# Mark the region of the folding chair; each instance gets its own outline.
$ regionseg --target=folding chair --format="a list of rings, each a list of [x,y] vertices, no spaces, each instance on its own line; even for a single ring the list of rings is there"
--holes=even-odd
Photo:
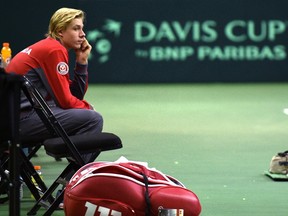
[[[10,202],[9,203],[9,215],[20,215],[20,194],[19,190],[20,186],[19,174],[20,170],[19,169],[17,157],[17,153],[20,147],[19,136],[19,119],[20,101],[21,77],[13,74],[9,75],[4,72],[5,71],[0,71],[0,98],[1,102],[0,111],[1,120],[0,127],[0,151],[2,154],[4,150],[9,150],[12,155],[9,165],[10,173],[9,178],[5,172],[1,165],[0,168],[0,172],[1,182],[0,191],[6,190],[8,185],[8,190],[6,191],[9,195]]]
[[[48,189],[45,184],[39,176],[30,160],[32,156],[40,147],[44,139],[38,140],[32,137],[32,139],[22,140],[19,134],[20,99],[20,95],[23,77],[15,74],[7,74],[2,70],[0,80],[0,94],[1,104],[0,108],[1,120],[0,124],[1,128],[0,139],[0,153],[1,157],[0,166],[0,174],[1,180],[0,189],[0,193],[7,193],[7,198],[9,198],[9,211],[11,215],[20,215],[20,176],[22,177],[24,182],[30,190],[32,194],[36,199],[40,199],[40,194]],[[25,146],[34,147],[33,152],[27,156],[22,149]],[[38,185],[38,189],[32,181],[31,177],[33,177]],[[52,203],[51,197],[48,198]],[[9,174],[4,171],[9,171]],[[7,200],[3,199],[4,203]]]
[[[63,199],[66,182],[66,178],[71,172],[75,173],[79,168],[86,164],[81,155],[89,153],[95,153],[95,157],[93,160],[103,151],[112,150],[122,148],[122,143],[120,138],[114,134],[105,132],[93,135],[77,135],[69,136],[60,123],[53,114],[51,110],[43,98],[41,94],[25,76],[24,81],[23,90],[34,108],[47,127],[51,129],[58,137],[47,139],[43,142],[46,153],[51,156],[57,158],[67,158],[68,164],[62,172],[43,195],[36,203],[28,213],[28,215],[36,215],[41,206],[48,208],[44,214],[45,215],[51,215],[56,210]],[[51,197],[59,185],[63,185],[64,189],[54,199],[53,203],[47,202],[50,196]]]

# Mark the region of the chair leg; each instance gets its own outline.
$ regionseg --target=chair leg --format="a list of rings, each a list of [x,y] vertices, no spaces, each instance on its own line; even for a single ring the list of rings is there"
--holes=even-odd
[[[27,186],[36,200],[40,199],[41,195],[48,189],[46,185],[39,175],[35,170],[33,165],[29,159],[28,159],[23,151],[20,151],[20,154],[22,158],[22,166],[21,174],[24,176],[22,177]],[[38,187],[37,189],[35,185],[32,181],[31,177],[33,177]],[[52,199],[50,196],[50,200],[52,201]]]
[[[29,153],[27,157],[29,160],[35,155],[40,148],[41,148],[42,144],[38,144],[40,145],[37,145],[34,147],[32,149]]]
[[[49,216],[53,214],[53,213],[59,206],[64,197],[64,191],[66,190],[62,190],[58,197],[57,197],[51,205],[43,215],[44,216]]]
[[[66,181],[64,180],[67,175],[73,170],[76,172],[80,167],[79,166],[75,167],[75,164],[71,162],[68,165],[62,172],[59,176],[46,191],[40,199],[38,199],[34,206],[31,209],[27,214],[28,215],[36,215],[38,210],[39,210],[42,205],[46,206],[45,205],[47,199],[52,196],[53,192],[57,189],[60,184],[65,186]],[[61,197],[58,197],[54,199],[53,202],[49,202],[50,204],[47,211],[48,211],[47,215],[52,214],[58,207],[61,202]]]
[[[28,171],[21,170],[21,175],[23,179],[23,180],[31,193],[34,197],[36,200],[40,199],[40,195],[38,190],[35,186],[31,179],[31,175],[28,173],[26,172]]]
[[[3,195],[0,199],[0,204],[3,203],[7,202],[9,199],[9,186],[10,180],[9,178],[2,167],[0,167],[0,179],[1,177],[0,184],[0,195],[7,194],[7,196],[3,197]]]
[[[38,151],[41,146],[42,145],[36,145],[32,150],[28,156],[26,156],[24,152],[20,149],[18,150],[20,159],[20,169],[21,177],[36,200],[40,199],[41,194],[39,194],[39,190],[36,188],[34,183],[32,182],[31,178],[32,176],[43,194],[47,189],[47,187],[43,181],[35,170],[33,165],[30,160],[34,154]],[[8,156],[2,161],[1,162],[1,166],[3,167],[7,167],[9,162],[9,153]],[[0,176],[2,176],[1,167],[0,169]],[[50,198],[51,204],[54,200]],[[4,173],[3,169],[2,170]]]

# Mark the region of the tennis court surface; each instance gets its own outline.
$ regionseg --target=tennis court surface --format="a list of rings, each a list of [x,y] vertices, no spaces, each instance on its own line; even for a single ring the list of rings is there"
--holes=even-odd
[[[283,109],[288,107],[288,85],[284,83],[277,84],[183,84],[117,85],[90,85],[86,98],[104,117],[104,131],[112,132],[121,137],[124,147],[120,150],[101,153],[97,161],[114,161],[123,156],[130,160],[143,161],[148,162],[149,166],[157,169],[178,179],[189,189],[197,194],[202,204],[202,216],[287,216],[287,182],[283,181],[276,182],[264,175],[274,154],[288,149],[288,116],[283,113]],[[41,165],[44,179],[49,185],[52,181],[65,166],[66,161],[57,162],[41,149],[33,161],[35,165]],[[21,203],[21,215],[25,215],[34,203],[28,190],[24,186],[24,197]],[[0,215],[8,215],[8,204],[0,205]],[[56,211],[53,215],[64,215],[64,211]],[[41,208],[39,215],[44,212]]]

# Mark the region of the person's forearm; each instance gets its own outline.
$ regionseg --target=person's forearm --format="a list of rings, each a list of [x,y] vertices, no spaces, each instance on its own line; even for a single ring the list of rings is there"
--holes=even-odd
[[[88,64],[84,65],[77,63],[76,62],[74,73],[74,78],[70,85],[70,90],[72,94],[73,95],[78,98],[78,99],[83,100],[85,94],[87,89],[88,83],[88,71],[87,73]]]

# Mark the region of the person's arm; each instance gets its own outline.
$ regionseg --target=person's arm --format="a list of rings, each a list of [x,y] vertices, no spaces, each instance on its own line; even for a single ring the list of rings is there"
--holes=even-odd
[[[79,99],[72,94],[70,88],[71,80],[70,82],[69,75],[68,58],[68,54],[67,54],[60,50],[53,50],[48,55],[49,62],[48,60],[43,63],[43,68],[45,72],[47,79],[57,101],[60,107],[64,109],[75,108],[79,108],[90,109],[91,107],[89,103],[84,100]]]
[[[76,63],[74,71],[74,77],[73,81],[71,81],[70,85],[70,89],[72,94],[79,99],[83,99],[88,87],[88,71],[87,73],[88,65],[88,58],[91,51],[91,46],[87,40],[85,39],[82,44],[80,49],[76,50],[75,49],[76,59]]]
[[[72,94],[76,97],[81,100],[83,100],[83,99],[88,87],[88,73],[87,71],[88,65],[82,65],[78,63],[76,63],[74,71],[74,78],[70,83],[70,90]]]

